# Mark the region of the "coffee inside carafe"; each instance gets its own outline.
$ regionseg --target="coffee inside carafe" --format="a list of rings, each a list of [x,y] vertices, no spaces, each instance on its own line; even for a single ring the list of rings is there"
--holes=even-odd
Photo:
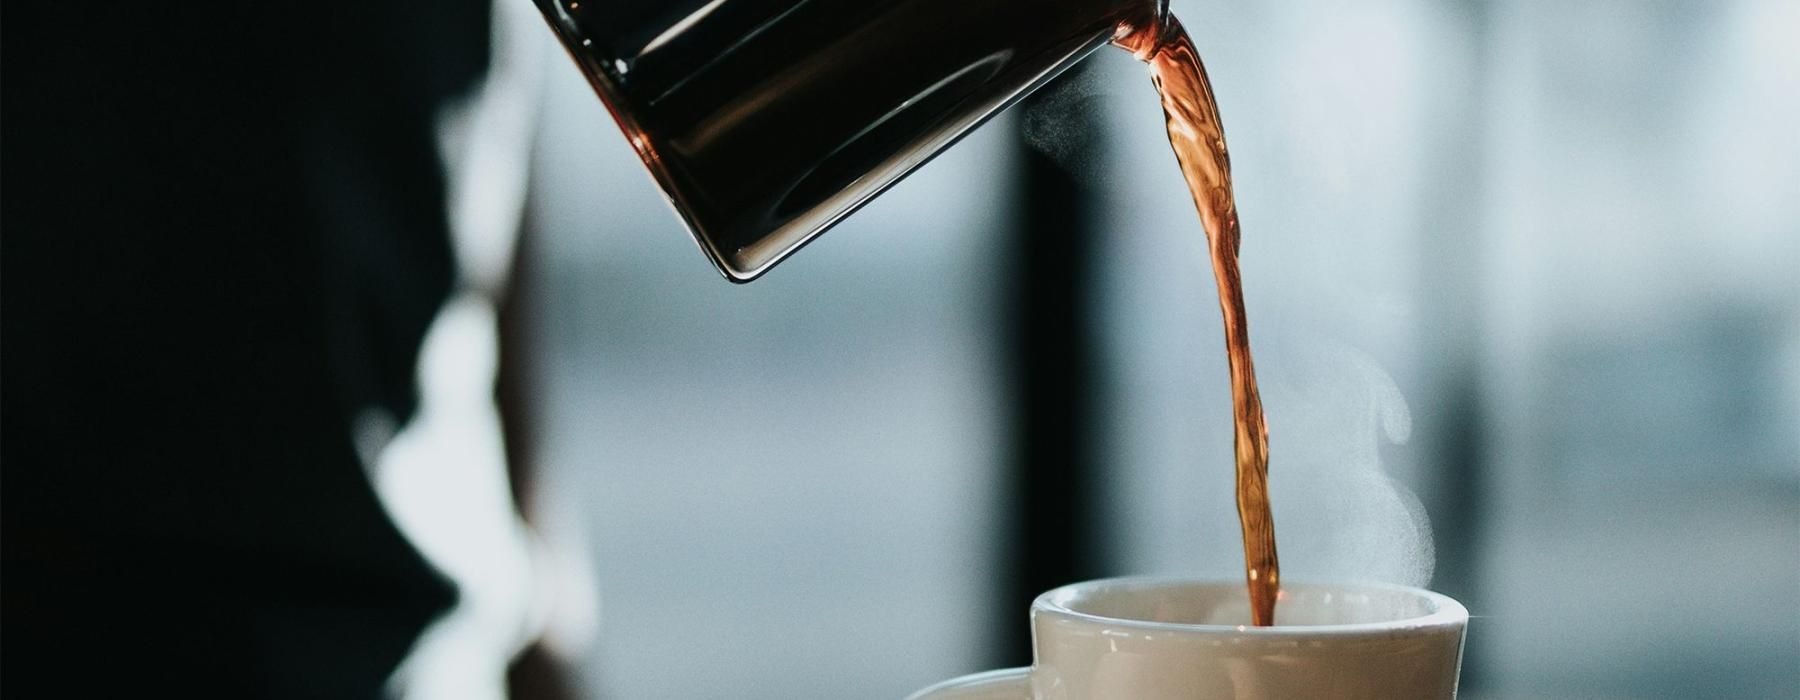
[[[1011,103],[1116,36],[1161,15],[1156,0],[538,0],[538,6],[609,109],[709,258],[734,282],[753,279]]]

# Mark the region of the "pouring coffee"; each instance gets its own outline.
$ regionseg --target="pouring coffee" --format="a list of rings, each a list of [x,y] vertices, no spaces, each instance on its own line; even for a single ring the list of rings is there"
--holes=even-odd
[[[1194,46],[1162,0],[713,0],[663,1],[535,0],[544,16],[610,111],[704,252],[727,278],[740,283],[754,279],[989,118],[1104,44],[1118,45],[1149,65],[1167,117],[1166,129],[1205,229],[1224,322],[1234,404],[1236,485],[1243,533],[1250,616],[1256,626],[1273,625],[1280,581],[1267,489],[1268,443],[1250,352],[1238,263],[1239,231],[1226,144],[1211,86]]]

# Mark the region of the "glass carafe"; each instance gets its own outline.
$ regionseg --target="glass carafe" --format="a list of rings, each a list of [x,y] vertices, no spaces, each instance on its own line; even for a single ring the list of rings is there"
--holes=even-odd
[[[749,282],[989,118],[1106,42],[1163,17],[1165,0],[534,0],[561,41],[606,105],[700,246],[729,280]]]

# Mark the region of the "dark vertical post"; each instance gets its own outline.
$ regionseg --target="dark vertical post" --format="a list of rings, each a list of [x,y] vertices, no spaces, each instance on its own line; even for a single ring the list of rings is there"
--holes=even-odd
[[[991,625],[1002,634],[996,651],[1000,665],[1017,666],[1031,662],[1027,608],[1037,594],[1056,586],[1096,576],[1096,470],[1093,446],[1095,351],[1091,336],[1091,272],[1097,198],[1081,178],[1020,136],[1021,177],[1016,190],[1014,226],[1004,250],[1013,257],[1008,309],[1011,377],[1011,458],[1002,490],[1008,527],[1002,549],[1013,560]],[[1089,112],[1056,97],[1053,85],[1027,100],[1019,111],[1027,119],[1065,119],[1056,132],[1084,136],[1084,147],[1100,143],[1092,132],[1099,125]],[[1058,80],[1080,80],[1079,66]],[[1097,162],[1089,156],[1076,162]]]
[[[1490,506],[1487,416],[1484,411],[1481,299],[1480,216],[1483,182],[1479,176],[1485,157],[1480,145],[1485,142],[1484,76],[1492,68],[1486,52],[1490,10],[1487,0],[1462,0],[1449,6],[1460,13],[1461,52],[1440,57],[1444,65],[1460,65],[1461,70],[1439,71],[1439,95],[1451,105],[1438,128],[1426,134],[1428,188],[1421,251],[1420,317],[1424,325],[1421,341],[1424,397],[1417,405],[1422,480],[1420,493],[1433,527],[1437,562],[1431,587],[1464,602],[1477,618],[1471,623],[1462,674],[1462,692],[1479,692],[1484,682],[1487,643],[1483,645],[1481,572],[1479,568]]]

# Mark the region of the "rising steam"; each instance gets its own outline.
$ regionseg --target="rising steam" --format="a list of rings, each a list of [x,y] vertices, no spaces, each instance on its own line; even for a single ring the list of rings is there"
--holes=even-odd
[[[1395,382],[1368,355],[1347,346],[1311,342],[1303,349],[1288,349],[1266,367],[1264,390],[1271,434],[1271,485],[1281,559],[1288,581],[1377,581],[1425,587],[1430,582],[1435,560],[1430,526],[1419,498],[1384,472],[1380,456],[1383,443],[1404,444],[1411,432],[1411,416]]]
[[[1021,114],[1021,131],[1026,145],[1050,159],[1067,172],[1087,183],[1107,170],[1101,151],[1106,136],[1101,122],[1109,107],[1109,94],[1104,88],[1104,83],[1087,70],[1078,70],[1065,75],[1034,95]]]

